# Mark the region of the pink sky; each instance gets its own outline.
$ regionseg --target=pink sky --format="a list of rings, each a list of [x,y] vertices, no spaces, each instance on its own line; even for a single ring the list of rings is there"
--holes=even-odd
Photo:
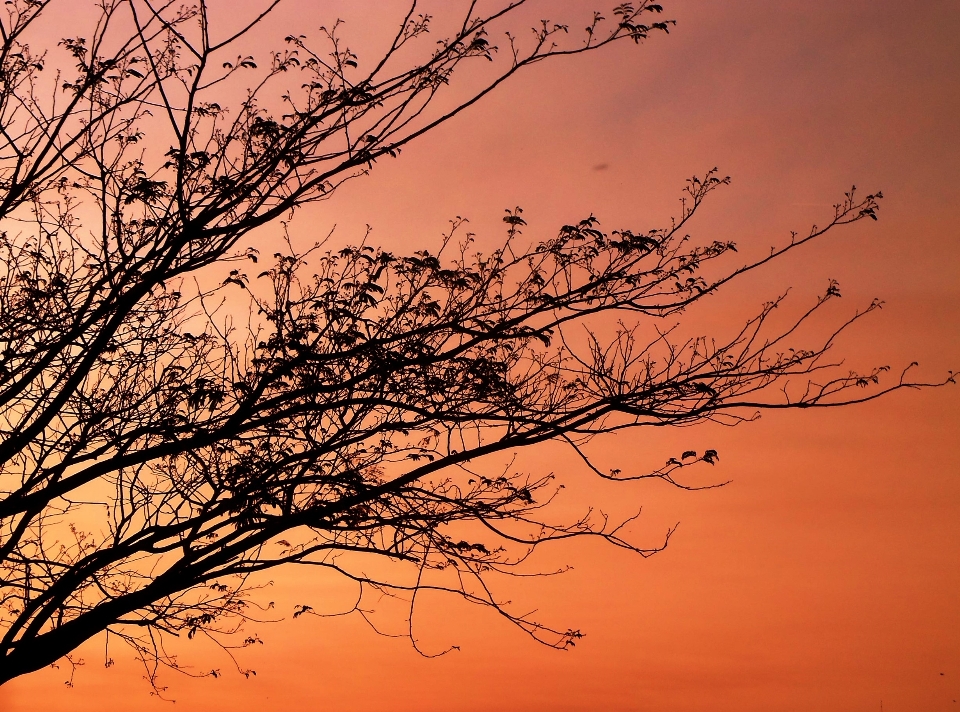
[[[734,481],[722,490],[675,492],[658,483],[601,488],[556,448],[522,455],[519,465],[556,472],[570,481],[572,496],[618,513],[644,505],[636,536],[654,538],[678,520],[681,525],[667,550],[648,560],[590,543],[550,549],[539,560],[545,568],[567,561],[576,568],[558,579],[504,581],[504,596],[588,635],[571,653],[544,649],[484,611],[446,600],[426,600],[418,626],[427,649],[459,644],[462,650],[438,659],[421,659],[406,641],[378,637],[358,620],[303,618],[257,629],[266,644],[243,659],[259,673],[251,681],[228,671],[216,681],[165,677],[178,710],[496,710],[797,711],[960,710],[960,621],[960,390],[898,393],[882,401],[838,411],[775,413],[746,426],[610,437],[595,446],[617,466],[656,466],[681,448],[717,448],[722,458],[713,476]],[[530,237],[550,235],[561,225],[595,213],[606,227],[653,228],[673,213],[685,178],[718,165],[734,182],[711,199],[692,227],[699,238],[737,240],[742,253],[757,254],[832,214],[831,206],[851,184],[885,192],[880,221],[843,230],[734,287],[697,317],[704,328],[722,332],[789,285],[799,305],[837,278],[845,297],[827,316],[837,320],[878,296],[887,306],[840,342],[852,365],[921,363],[921,373],[933,380],[960,366],[960,77],[960,5],[953,0],[906,3],[889,0],[664,0],[666,14],[679,22],[669,35],[570,61],[544,62],[327,202],[302,211],[291,230],[305,245],[336,223],[345,242],[372,225],[375,240],[399,250],[435,246],[450,217],[467,215],[480,240],[499,238],[504,208],[522,205]],[[73,689],[65,688],[63,667],[20,679],[0,691],[0,710],[15,712],[159,710],[170,706],[153,698],[130,659],[103,670],[101,641],[87,649]],[[287,0],[263,40],[266,50],[294,26],[306,34],[340,14],[363,40],[402,10],[403,2]],[[307,601],[330,610],[347,594],[336,582],[279,574],[271,598],[285,605]],[[537,13],[580,24],[597,2],[539,2]]]

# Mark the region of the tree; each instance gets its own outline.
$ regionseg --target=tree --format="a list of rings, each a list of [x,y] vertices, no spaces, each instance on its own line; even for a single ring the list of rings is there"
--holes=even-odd
[[[484,16],[470,2],[438,43],[429,29],[437,22],[412,3],[383,55],[363,61],[343,43],[340,23],[324,30],[320,47],[295,34],[263,66],[237,49],[279,2],[274,0],[240,32],[218,40],[204,2],[193,8],[144,0],[103,0],[92,36],[64,39],[57,48],[75,65],[52,78],[47,53],[33,53],[27,40],[52,0],[16,0],[6,5],[0,56],[2,164],[0,303],[0,656],[0,683],[50,665],[101,632],[132,646],[154,677],[158,665],[178,666],[161,643],[165,636],[238,634],[256,606],[257,574],[282,565],[324,566],[368,588],[411,597],[425,589],[448,591],[494,610],[540,641],[563,649],[581,635],[513,612],[488,587],[489,576],[515,568],[542,542],[590,535],[647,556],[667,543],[641,546],[626,538],[624,525],[589,513],[577,521],[552,522],[549,507],[559,485],[548,475],[483,475],[482,457],[554,440],[567,444],[598,477],[621,481],[655,477],[684,488],[681,470],[718,459],[716,451],[680,453],[655,472],[626,474],[594,462],[585,446],[594,435],[632,428],[750,419],[760,409],[825,407],[861,402],[897,389],[930,385],[901,376],[879,387],[883,367],[861,374],[841,370],[829,353],[839,333],[880,305],[874,302],[813,346],[791,349],[788,340],[840,291],[835,283],[794,322],[778,329],[769,324],[780,300],[768,303],[728,339],[675,339],[670,322],[729,282],[841,226],[877,216],[879,195],[846,194],[826,224],[739,268],[718,267],[736,250],[734,243],[697,244],[684,231],[708,194],[729,182],[715,171],[689,181],[679,216],[663,229],[603,231],[593,215],[545,240],[524,239],[521,209],[506,211],[507,239],[488,255],[477,251],[459,218],[437,247],[399,256],[366,243],[336,248],[331,237],[304,251],[290,239],[257,277],[259,228],[283,224],[300,205],[320,200],[476,102],[521,69],[544,59],[579,54],[669,29],[659,6],[645,0],[594,15],[584,34],[545,21],[524,38],[507,30],[525,0],[505,3]],[[444,93],[456,69],[480,59],[491,62],[483,84],[456,102]],[[416,575],[413,583],[359,574],[363,556],[405,562]],[[228,316],[238,294],[249,300],[249,314]]]

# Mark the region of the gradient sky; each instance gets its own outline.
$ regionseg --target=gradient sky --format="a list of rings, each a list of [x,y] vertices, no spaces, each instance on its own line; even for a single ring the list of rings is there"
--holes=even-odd
[[[732,429],[711,426],[668,433],[632,433],[599,441],[595,449],[623,470],[657,466],[683,448],[720,450],[721,462],[709,475],[733,482],[720,490],[677,492],[658,482],[599,487],[558,448],[525,453],[517,466],[557,472],[569,481],[572,496],[615,513],[645,507],[634,534],[650,542],[679,520],[680,527],[667,550],[647,560],[589,542],[551,548],[536,560],[546,569],[566,561],[575,569],[559,578],[502,582],[500,590],[520,607],[539,608],[541,617],[588,633],[575,650],[562,653],[540,647],[490,614],[455,601],[425,599],[418,617],[418,638],[428,651],[459,644],[460,652],[425,660],[404,640],[378,637],[358,619],[301,619],[256,628],[265,643],[242,659],[259,674],[247,681],[222,658],[205,658],[226,673],[217,681],[164,676],[178,710],[410,710],[726,710],[917,711],[960,710],[960,588],[960,389],[900,393],[871,404],[834,411],[768,414],[759,422]],[[624,44],[588,57],[539,64],[481,104],[344,189],[334,200],[301,212],[291,231],[306,244],[335,224],[344,242],[356,238],[370,223],[376,240],[397,250],[432,247],[452,216],[466,215],[482,240],[501,236],[503,208],[522,205],[531,237],[551,235],[559,226],[594,212],[606,227],[657,227],[675,210],[684,178],[717,165],[733,184],[714,195],[692,226],[698,238],[737,240],[742,253],[757,254],[833,214],[831,207],[852,184],[884,193],[880,222],[845,229],[733,287],[697,317],[704,328],[722,333],[790,285],[797,305],[813,298],[834,277],[845,297],[826,317],[825,325],[881,296],[887,305],[840,342],[852,365],[921,363],[921,374],[935,380],[960,365],[960,10],[957,0],[663,0],[677,27],[640,47]],[[0,690],[0,709],[9,712],[160,710],[171,706],[154,698],[126,651],[105,671],[101,640],[84,650],[74,689],[64,687],[64,667],[33,674]],[[261,35],[265,52],[290,31],[308,33],[342,15],[362,46],[403,9],[400,0],[288,0]],[[350,595],[337,581],[278,573],[271,596],[282,611],[301,601],[331,612]],[[540,2],[536,13],[581,24],[597,1]],[[258,3],[210,0],[214,6],[251,11]]]

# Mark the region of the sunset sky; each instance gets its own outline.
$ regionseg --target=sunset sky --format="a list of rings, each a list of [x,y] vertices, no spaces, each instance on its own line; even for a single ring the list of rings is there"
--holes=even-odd
[[[223,655],[184,642],[185,659],[223,671],[219,680],[163,675],[173,706],[154,697],[130,653],[118,648],[115,667],[103,668],[103,638],[82,649],[73,689],[65,665],[30,675],[0,689],[1,712],[334,710],[416,712],[455,710],[824,711],[960,711],[960,386],[895,394],[877,402],[835,410],[766,413],[760,421],[731,428],[709,425],[666,432],[631,431],[595,441],[593,451],[623,471],[655,468],[683,449],[718,449],[721,461],[697,483],[732,480],[720,489],[684,493],[657,481],[600,486],[559,446],[518,454],[516,468],[555,473],[569,485],[569,501],[620,515],[644,507],[632,535],[650,543],[680,522],[666,550],[648,559],[593,542],[558,544],[539,552],[533,568],[574,567],[561,577],[496,581],[501,596],[559,626],[582,629],[587,636],[566,653],[542,647],[494,615],[456,600],[424,597],[416,619],[418,642],[427,653],[458,645],[460,650],[431,660],[418,655],[406,638],[379,637],[361,619],[305,617],[252,627],[265,644],[239,654],[257,676],[246,680]],[[712,195],[690,228],[697,239],[737,241],[733,266],[828,220],[849,186],[884,194],[878,222],[860,221],[732,286],[691,317],[701,331],[725,335],[790,286],[790,305],[807,305],[836,278],[844,296],[823,315],[823,333],[878,296],[886,305],[836,344],[852,368],[889,363],[895,374],[915,360],[924,379],[939,380],[960,367],[960,7],[956,0],[663,0],[665,15],[678,25],[637,47],[627,41],[589,56],[542,62],[327,201],[302,210],[289,226],[294,239],[309,244],[336,225],[340,241],[358,240],[369,223],[374,242],[400,252],[435,246],[453,216],[467,216],[480,244],[501,238],[503,209],[523,206],[527,236],[544,239],[565,224],[595,213],[604,228],[650,229],[670,221],[686,178],[717,166],[733,183]],[[340,16],[360,58],[404,15],[403,0],[286,0],[257,35],[264,55],[292,31],[309,35]],[[279,571],[268,594],[282,612],[302,602],[329,613],[348,603],[352,590],[332,578]],[[581,28],[602,0],[540,0],[525,17],[547,17]],[[255,11],[265,0],[209,0],[228,22]],[[400,618],[382,616],[386,632],[403,632]],[[71,0],[74,23],[84,12],[89,0]],[[430,7],[438,15],[460,0],[439,0]]]

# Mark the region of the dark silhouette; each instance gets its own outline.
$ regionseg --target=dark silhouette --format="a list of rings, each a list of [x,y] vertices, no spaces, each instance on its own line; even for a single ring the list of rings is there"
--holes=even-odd
[[[646,231],[602,231],[593,215],[544,241],[527,241],[520,209],[506,211],[507,237],[498,250],[479,255],[459,218],[437,248],[400,256],[366,244],[334,249],[329,240],[303,252],[290,247],[259,264],[254,229],[286,220],[297,207],[326,196],[469,106],[526,65],[668,30],[655,3],[622,4],[578,34],[546,21],[529,34],[504,33],[522,0],[480,17],[468,2],[450,35],[439,42],[413,4],[382,57],[361,60],[342,42],[339,25],[325,30],[320,47],[298,34],[263,62],[233,50],[277,3],[233,37],[218,37],[205,10],[149,0],[105,0],[91,32],[38,53],[27,39],[53,0],[14,0],[3,7],[0,78],[0,432],[0,683],[52,664],[98,633],[133,646],[154,677],[159,664],[176,665],[161,643],[169,636],[236,634],[255,609],[256,574],[287,563],[327,567],[367,587],[411,597],[424,588],[449,591],[495,610],[541,642],[564,648],[581,633],[547,626],[502,605],[486,586],[488,575],[513,568],[540,542],[589,535],[646,555],[663,547],[631,544],[620,523],[589,514],[577,521],[551,524],[547,507],[557,486],[550,476],[476,474],[480,457],[551,440],[566,442],[600,478],[659,478],[683,488],[678,471],[719,458],[715,451],[687,452],[645,475],[604,470],[583,449],[593,435],[627,428],[748,419],[759,409],[814,407],[859,402],[917,383],[902,377],[865,393],[885,368],[861,374],[838,371],[827,356],[837,332],[878,306],[875,302],[814,346],[792,349],[785,339],[840,292],[834,283],[794,325],[773,331],[766,322],[779,301],[767,304],[730,339],[672,340],[669,320],[735,278],[843,225],[876,216],[880,196],[848,193],[825,225],[772,251],[765,259],[722,272],[715,265],[735,249],[732,243],[695,244],[684,233],[707,194],[728,181],[714,172],[688,182],[683,210],[668,227]],[[476,60],[491,72],[483,85],[453,104],[443,92],[459,66]],[[361,575],[364,555],[406,562],[419,574],[409,583]],[[250,301],[249,315],[223,317],[238,296]]]

